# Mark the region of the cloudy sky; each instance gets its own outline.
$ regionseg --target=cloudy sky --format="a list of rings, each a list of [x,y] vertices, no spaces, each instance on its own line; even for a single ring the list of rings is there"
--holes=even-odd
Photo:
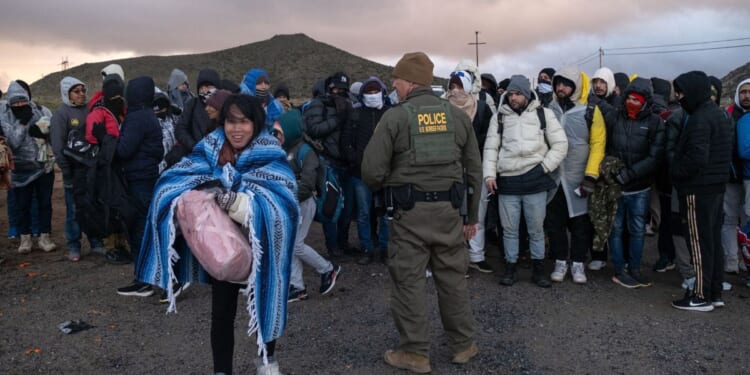
[[[10,79],[20,78],[32,82],[61,68],[59,64],[65,56],[71,65],[144,55],[165,55],[214,51],[267,39],[276,34],[304,33],[313,38],[366,58],[392,66],[404,52],[420,50],[431,56],[436,65],[435,74],[446,77],[461,58],[475,59],[475,31],[480,31],[480,71],[493,73],[499,80],[517,72],[534,78],[541,68],[578,63],[582,70],[592,73],[599,65],[598,48],[604,49],[603,64],[613,70],[671,79],[681,72],[698,69],[721,78],[734,68],[750,61],[750,8],[746,0],[565,0],[512,1],[508,0],[409,0],[354,1],[350,0],[277,0],[273,1],[219,0],[196,3],[176,0],[129,0],[120,2],[31,0],[3,4],[0,20],[0,86],[4,92]],[[174,67],[165,67],[165,74]]]

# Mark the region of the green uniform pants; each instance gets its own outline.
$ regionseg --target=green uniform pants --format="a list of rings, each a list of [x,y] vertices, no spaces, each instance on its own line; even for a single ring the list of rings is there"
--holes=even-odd
[[[443,326],[449,338],[449,347],[455,353],[467,350],[474,340],[476,326],[470,306],[465,274],[468,267],[468,252],[464,241],[463,224],[457,209],[453,208],[449,202],[417,202],[414,208],[408,211],[399,211],[401,218],[391,221],[389,247],[389,271],[393,282],[391,308],[394,320],[400,335],[400,350],[416,353],[429,356],[430,336],[426,303],[425,283],[426,279],[425,272],[428,264],[432,272],[438,296],[439,309]]]

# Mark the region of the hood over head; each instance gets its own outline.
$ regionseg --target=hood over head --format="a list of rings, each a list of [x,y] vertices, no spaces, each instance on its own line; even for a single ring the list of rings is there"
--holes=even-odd
[[[708,77],[703,71],[691,71],[680,75],[674,80],[673,84],[675,92],[683,93],[683,97],[679,101],[686,113],[692,113],[703,103],[710,100],[711,92],[711,85]]]
[[[365,90],[367,86],[372,86],[372,84],[377,84],[380,88],[381,92],[385,95],[387,92],[387,87],[384,82],[377,77],[375,76],[370,76],[367,80],[363,81],[361,86],[359,90],[356,94],[360,95],[361,96],[365,94]]]
[[[245,75],[240,85],[240,92],[244,94],[255,96],[256,94],[256,84],[259,78],[263,77],[270,82],[270,78],[265,70],[256,68],[252,68]]]
[[[104,80],[108,74],[117,74],[124,83],[125,77],[124,72],[122,67],[118,64],[111,64],[104,67],[101,71],[102,79]]]
[[[326,79],[320,79],[314,84],[311,93],[313,98],[320,96],[325,95],[326,91],[325,84]]]
[[[559,78],[564,78],[575,84],[574,90],[570,97],[571,102],[582,104],[586,102],[589,89],[588,87],[590,81],[586,79],[585,73],[581,72],[576,66],[567,66],[557,71],[553,79],[553,90],[557,83]]]
[[[70,90],[77,86],[82,85],[86,90],[87,86],[83,82],[76,78],[70,76],[66,76],[61,80],[60,85],[60,91],[63,103],[68,106],[73,106],[70,102],[69,96]]]
[[[739,98],[739,94],[743,85],[750,85],[750,78],[746,78],[738,84],[736,90],[734,98],[734,102],[736,106],[742,108]],[[745,109],[745,108],[742,109],[749,110],[750,110],[750,108]]]
[[[642,107],[645,109],[651,106],[654,102],[653,91],[651,85],[651,81],[645,78],[637,77],[630,83],[624,91],[622,96],[623,100],[623,104],[629,94],[633,93],[637,94],[641,96],[645,99],[645,105]]]
[[[651,82],[653,90],[654,95],[660,96],[667,102],[671,101],[672,93],[672,88],[671,83],[667,80],[660,78],[656,77],[652,77]]]
[[[614,91],[616,83],[615,82],[614,73],[610,69],[606,67],[602,67],[595,71],[595,72],[591,78],[592,84],[593,89],[593,80],[598,78],[604,80],[607,84],[607,91],[605,97],[609,97]]]
[[[177,88],[180,84],[189,84],[188,78],[186,74],[181,70],[176,68],[172,70],[172,71],[168,80],[167,87],[167,92]]]
[[[481,75],[478,68],[472,60],[468,59],[462,59],[457,65],[453,71],[464,71],[469,72],[472,76],[472,85],[471,89],[464,87],[465,91],[470,93],[476,95],[481,91]]]
[[[630,82],[630,80],[627,74],[623,72],[618,72],[614,74],[615,84],[616,86],[620,88],[620,92],[623,92]]]
[[[299,109],[293,108],[280,116],[277,120],[281,126],[284,134],[284,142],[282,146],[285,150],[294,145],[301,139],[303,135],[301,123],[302,116]]]
[[[30,101],[29,95],[25,89],[15,80],[10,82],[8,89],[6,93],[6,97],[8,104],[14,104],[21,101]]]
[[[126,90],[126,99],[128,106],[128,110],[131,111],[143,108],[152,108],[154,100],[155,88],[154,82],[152,78],[148,76],[142,76],[129,80]]]

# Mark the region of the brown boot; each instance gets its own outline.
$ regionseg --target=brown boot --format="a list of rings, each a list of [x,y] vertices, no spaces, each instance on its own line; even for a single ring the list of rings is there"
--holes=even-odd
[[[473,342],[469,348],[461,352],[455,354],[452,360],[453,363],[459,364],[463,364],[467,363],[474,357],[478,354],[478,347],[476,343],[477,342]]]
[[[413,372],[422,374],[431,372],[431,368],[429,362],[429,358],[419,354],[397,350],[387,350],[384,355],[385,362],[391,366],[401,369],[405,369]]]

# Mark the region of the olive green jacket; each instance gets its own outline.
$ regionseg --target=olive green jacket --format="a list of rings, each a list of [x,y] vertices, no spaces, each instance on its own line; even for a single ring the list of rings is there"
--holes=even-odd
[[[363,181],[375,192],[385,187],[412,184],[417,191],[429,192],[434,191],[448,191],[454,182],[462,182],[462,170],[467,168],[468,182],[475,192],[469,201],[468,224],[474,224],[478,221],[477,214],[481,188],[481,159],[471,120],[463,111],[452,105],[451,110],[455,132],[455,162],[441,165],[421,166],[409,166],[409,158],[399,157],[411,152],[410,127],[407,111],[398,104],[385,112],[377,126],[365,150],[361,167]],[[434,95],[429,87],[421,86],[414,89],[405,100],[416,107],[428,105],[438,105],[443,100]]]

